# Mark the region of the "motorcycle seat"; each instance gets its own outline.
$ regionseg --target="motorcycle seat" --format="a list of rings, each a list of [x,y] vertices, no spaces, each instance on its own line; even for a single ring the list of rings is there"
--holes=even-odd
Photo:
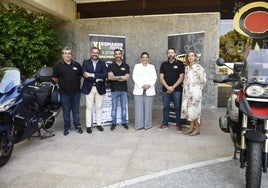
[[[50,101],[51,90],[52,92],[52,87],[49,85],[41,85],[39,89],[36,92],[36,96],[38,101],[41,105],[45,104],[49,99]]]

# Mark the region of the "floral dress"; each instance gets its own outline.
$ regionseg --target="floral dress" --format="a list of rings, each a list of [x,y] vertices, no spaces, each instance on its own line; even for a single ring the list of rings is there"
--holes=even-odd
[[[202,90],[207,80],[206,79],[206,74],[203,68],[200,64],[196,63],[194,64],[193,64],[191,68],[188,66],[186,66],[185,71],[185,76],[183,86],[182,103],[181,118],[183,119],[187,119],[188,121],[192,121],[196,119],[198,119],[200,123],[201,110],[202,94]]]

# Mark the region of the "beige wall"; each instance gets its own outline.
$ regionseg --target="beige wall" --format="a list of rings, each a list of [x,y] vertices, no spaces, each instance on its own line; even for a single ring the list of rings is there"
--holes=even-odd
[[[139,56],[142,51],[148,51],[151,57],[150,60],[156,67],[159,76],[160,63],[166,60],[167,40],[167,36],[171,34],[176,34],[205,31],[204,50],[204,62],[202,62],[206,71],[208,80],[207,84],[204,90],[203,101],[203,108],[215,108],[217,105],[217,85],[214,84],[212,80],[215,72],[215,60],[218,56],[219,50],[219,33],[220,17],[219,13],[203,13],[201,14],[179,14],[150,16],[138,16],[109,18],[87,19],[74,20],[72,24],[69,24],[66,28],[69,32],[69,39],[68,43],[73,49],[76,58],[81,64],[84,59],[89,58],[89,34],[115,35],[124,36],[126,37],[126,61],[130,66],[132,73],[134,64],[139,63]],[[157,106],[162,106],[161,89],[161,85],[157,79],[157,86],[156,84],[157,93],[154,104]],[[130,105],[133,104],[133,97],[132,93],[133,87],[133,82],[131,79],[128,84],[129,88],[129,101]],[[84,105],[84,99],[80,102]]]

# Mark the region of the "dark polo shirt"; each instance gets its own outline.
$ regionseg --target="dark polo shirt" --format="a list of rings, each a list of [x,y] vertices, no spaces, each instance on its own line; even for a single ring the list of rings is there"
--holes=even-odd
[[[122,63],[120,66],[114,62],[108,66],[108,73],[112,71],[115,76],[123,76],[130,73],[129,65],[125,63]],[[127,81],[122,81],[110,80],[111,86],[111,91],[127,91]]]
[[[60,61],[55,65],[53,69],[53,73],[52,77],[58,78],[59,82],[60,92],[62,94],[69,95],[73,95],[77,93],[81,92],[80,87],[80,81],[82,74],[82,70],[81,66],[78,62],[74,61],[69,65],[64,62],[65,61]]]
[[[185,69],[184,65],[181,61],[177,60],[175,60],[172,64],[167,61],[163,62],[160,67],[160,73],[163,73],[164,75],[164,79],[166,82],[168,86],[170,86],[174,85],[179,78],[180,74],[185,73]],[[181,84],[175,88],[174,91],[182,91],[182,87]],[[162,87],[162,91],[167,91],[167,90],[163,85]]]

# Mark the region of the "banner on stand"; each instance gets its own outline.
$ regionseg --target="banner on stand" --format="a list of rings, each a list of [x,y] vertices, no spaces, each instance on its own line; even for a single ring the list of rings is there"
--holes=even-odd
[[[203,58],[202,54],[204,53],[204,39],[205,33],[203,32],[191,32],[193,33],[188,33],[178,34],[168,35],[168,47],[175,48],[177,53],[177,58],[185,63],[185,58],[184,58],[186,53],[191,50],[196,52],[197,53],[199,57],[199,61],[202,63],[203,62]]]
[[[114,58],[114,51],[115,49],[119,49],[122,50],[123,54],[123,58],[125,59],[125,37],[123,36],[104,35],[91,34],[89,34],[90,49],[92,47],[96,47],[100,49],[101,51],[99,58],[106,63],[107,66],[113,62]]]

